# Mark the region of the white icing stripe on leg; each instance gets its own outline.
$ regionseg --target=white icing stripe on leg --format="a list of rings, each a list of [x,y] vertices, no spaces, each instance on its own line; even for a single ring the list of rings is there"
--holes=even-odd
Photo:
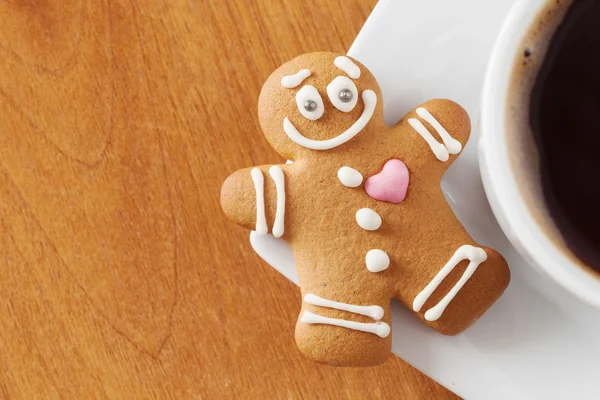
[[[442,139],[447,149],[450,154],[458,154],[462,149],[462,144],[458,140],[454,139],[432,114],[426,109],[422,107],[418,107],[416,111],[419,117],[423,118],[427,122],[435,129]]]
[[[322,298],[314,294],[309,293],[304,296],[304,301],[308,304],[329,308],[345,311],[366,316],[378,321],[383,317],[384,311],[382,307],[376,305],[372,306],[361,306],[337,302]]]
[[[445,309],[464,285],[471,277],[475,272],[480,264],[487,260],[487,254],[483,249],[474,247],[470,245],[462,245],[455,253],[441,270],[436,275],[432,280],[415,298],[413,302],[413,310],[418,313],[422,307],[439,285],[456,266],[463,260],[467,259],[471,262],[460,279],[455,285],[437,305],[430,309],[425,314],[426,321],[434,321],[440,318]]]
[[[387,323],[378,321],[374,323],[364,323],[326,317],[315,314],[309,311],[304,311],[304,312],[301,318],[301,322],[309,324],[323,324],[337,326],[359,331],[375,334],[382,338],[386,338],[389,334],[391,330],[389,325]]]
[[[275,237],[281,237],[284,233],[285,204],[285,188],[284,184],[285,178],[282,169],[278,166],[273,166],[269,169],[269,173],[274,182],[275,182],[277,195],[277,204],[276,215],[272,231]]]
[[[471,260],[466,270],[461,277],[461,278],[455,285],[437,305],[430,309],[425,313],[425,319],[428,321],[435,321],[440,318],[443,313],[448,305],[454,298],[464,285],[471,277],[474,273],[480,264],[480,263]]]
[[[427,143],[438,160],[445,162],[449,159],[449,153],[447,148],[436,140],[425,126],[419,120],[411,117],[408,121],[409,123],[420,135]]]
[[[264,202],[264,178],[261,170],[257,168],[253,168],[251,171],[251,175],[254,185],[256,196],[256,220],[255,231],[259,234],[266,234],[268,230],[265,213]]]

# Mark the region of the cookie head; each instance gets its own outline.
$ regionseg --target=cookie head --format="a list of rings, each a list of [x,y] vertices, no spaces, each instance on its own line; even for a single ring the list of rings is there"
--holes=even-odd
[[[310,53],[298,57],[280,67],[269,77],[262,90],[259,100],[259,120],[264,133],[271,145],[285,158],[295,159],[307,152],[330,150],[342,146],[374,125],[382,122],[382,109],[381,92],[374,77],[366,67],[349,57],[333,53]]]

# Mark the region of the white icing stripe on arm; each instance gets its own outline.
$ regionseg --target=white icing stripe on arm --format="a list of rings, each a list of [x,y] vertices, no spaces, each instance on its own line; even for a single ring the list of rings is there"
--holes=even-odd
[[[409,123],[420,135],[427,143],[438,160],[445,162],[449,159],[449,153],[447,148],[436,140],[434,138],[427,128],[417,119],[411,117],[408,121]]]
[[[285,76],[281,79],[281,85],[285,88],[289,89],[294,88],[298,86],[307,78],[311,75],[311,71],[307,69],[303,69],[293,75],[289,75]]]
[[[341,70],[347,74],[350,78],[354,79],[358,79],[361,74],[360,68],[349,58],[345,56],[338,56],[334,61],[334,65]]]
[[[315,314],[309,311],[304,311],[304,312],[301,318],[301,322],[309,324],[323,324],[337,326],[364,332],[375,334],[382,338],[386,338],[389,334],[391,330],[389,325],[387,323],[379,321],[374,323],[364,323],[326,317]]]
[[[345,311],[366,316],[378,321],[383,317],[384,311],[382,307],[376,305],[372,306],[361,306],[337,302],[322,298],[314,294],[309,293],[304,296],[304,301],[308,304],[329,308]]]
[[[474,247],[469,245],[462,245],[455,253],[441,270],[436,275],[432,280],[415,298],[413,302],[413,310],[418,313],[422,307],[439,285],[456,266],[463,260],[468,259],[470,263],[460,279],[455,285],[437,305],[430,309],[425,314],[426,321],[434,321],[440,318],[446,308],[460,290],[475,272],[480,264],[487,260],[487,254],[483,249]]]
[[[282,169],[278,166],[273,166],[269,169],[269,173],[274,182],[275,182],[277,195],[277,206],[275,219],[272,231],[275,237],[281,237],[284,233],[285,204],[286,197],[285,196],[285,188],[284,184],[285,178]]]
[[[267,233],[268,229],[266,220],[264,204],[264,176],[259,168],[253,168],[251,171],[251,175],[254,185],[256,197],[256,220],[255,231],[259,234],[263,235]]]
[[[451,137],[451,136],[447,131],[428,110],[422,107],[418,107],[416,111],[419,117],[423,118],[427,122],[435,129],[442,139],[447,149],[450,154],[458,154],[462,149],[462,144],[457,140]]]

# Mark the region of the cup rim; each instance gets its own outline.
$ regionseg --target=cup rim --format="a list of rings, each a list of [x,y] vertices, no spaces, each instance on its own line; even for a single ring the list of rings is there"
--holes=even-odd
[[[548,4],[548,0],[524,0],[516,3],[511,10],[502,28],[492,52],[484,80],[480,126],[479,157],[484,187],[493,211],[503,230],[516,249],[528,262],[544,272],[576,296],[595,306],[600,308],[600,279],[570,258],[544,233],[542,228],[536,223],[516,183],[516,177],[510,164],[506,139],[506,116],[509,88],[513,66],[519,53],[519,47],[538,13]]]

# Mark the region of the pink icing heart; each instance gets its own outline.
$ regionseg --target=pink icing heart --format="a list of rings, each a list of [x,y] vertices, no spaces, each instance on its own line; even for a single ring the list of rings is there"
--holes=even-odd
[[[395,159],[388,160],[383,168],[379,173],[368,178],[365,182],[364,187],[367,194],[374,199],[397,204],[401,202],[405,199],[409,183],[409,172],[407,167],[401,160]]]

